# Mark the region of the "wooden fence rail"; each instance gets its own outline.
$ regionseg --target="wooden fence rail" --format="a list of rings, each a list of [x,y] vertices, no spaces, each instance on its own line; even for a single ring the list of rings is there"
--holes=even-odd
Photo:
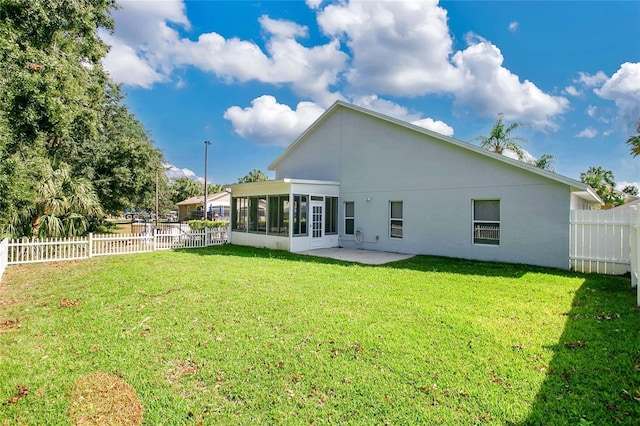
[[[86,237],[3,240],[0,244],[0,276],[6,265],[85,259],[96,256],[130,254],[182,248],[194,248],[221,245],[227,243],[228,229],[206,229],[201,231],[182,232],[181,230],[174,230],[167,232],[160,232],[156,231],[149,234],[90,234]]]

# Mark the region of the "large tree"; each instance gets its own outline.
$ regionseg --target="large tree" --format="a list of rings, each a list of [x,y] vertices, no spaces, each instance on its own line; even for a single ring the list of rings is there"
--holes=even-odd
[[[515,122],[508,125],[504,122],[504,113],[499,113],[489,136],[480,136],[474,139],[480,141],[480,147],[499,154],[503,154],[507,150],[514,152],[520,160],[524,160],[524,151],[521,146],[522,143],[526,143],[528,142],[524,137],[511,135],[519,128],[525,126],[525,123],[521,122]]]
[[[600,197],[605,204],[605,208],[611,208],[624,203],[625,197],[623,194],[615,189],[616,185],[615,179],[612,171],[604,169],[600,167],[591,166],[587,171],[580,174],[580,179],[582,182],[591,186]]]
[[[187,177],[183,177],[173,180],[170,184],[170,188],[171,200],[174,204],[189,198],[197,196],[202,196],[204,192],[204,185],[196,181],[192,180]]]
[[[41,196],[36,189],[41,182],[54,179],[51,165],[66,163],[70,179],[92,186],[106,212],[112,213],[130,206],[153,207],[155,172],[162,165],[162,155],[153,145],[142,125],[128,110],[118,87],[111,84],[100,62],[109,48],[97,35],[98,29],[112,30],[113,24],[110,14],[115,6],[115,0],[0,0],[0,231],[37,208]]]

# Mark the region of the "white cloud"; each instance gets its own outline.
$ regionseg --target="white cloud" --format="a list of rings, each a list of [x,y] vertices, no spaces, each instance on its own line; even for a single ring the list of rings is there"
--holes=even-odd
[[[122,8],[114,13],[116,30],[113,36],[101,32],[103,39],[114,47],[105,60],[104,65],[116,82],[144,87],[149,87],[155,83],[168,80],[174,68],[193,66],[213,74],[229,82],[254,80],[272,84],[290,84],[298,94],[311,97],[327,105],[341,97],[330,89],[337,81],[338,75],[344,68],[348,56],[341,51],[339,41],[334,40],[322,45],[306,47],[296,41],[296,37],[306,37],[309,33],[307,28],[290,21],[272,19],[265,15],[259,21],[265,33],[265,52],[255,42],[232,38],[227,39],[215,32],[202,34],[195,41],[182,37],[168,23],[190,29],[190,23],[186,17],[184,2],[176,0],[166,2],[130,1],[121,2]]]
[[[331,4],[318,14],[318,23],[325,34],[335,37],[343,38],[353,54],[352,66],[347,75],[347,79],[355,88],[402,96],[417,96],[429,93],[450,91],[460,86],[460,74],[448,60],[452,49],[452,40],[448,31],[446,10],[437,6],[436,2],[382,2],[372,1]]]
[[[586,112],[589,117],[595,118],[597,111],[597,106],[592,105],[588,105]]]
[[[503,155],[509,158],[513,159],[522,161],[528,164],[533,164],[536,160],[536,158],[530,153],[527,150],[523,149],[521,150],[523,151],[522,160],[518,159],[518,154],[508,149],[505,149],[502,154]]]
[[[131,86],[137,86],[145,88],[149,88],[156,83],[165,81],[166,77],[162,74],[158,72],[146,61],[138,56],[133,48],[106,33],[101,33],[101,38],[107,43],[112,45],[108,55],[103,59],[102,63],[112,80],[116,82]]]
[[[598,131],[592,127],[587,127],[576,135],[576,137],[582,138],[586,138],[590,139],[596,137],[598,133]]]
[[[453,62],[464,74],[464,84],[455,93],[457,104],[471,107],[479,114],[487,116],[494,116],[501,111],[507,119],[519,119],[524,118],[535,126],[541,128],[548,127],[555,129],[554,116],[564,113],[569,108],[569,101],[564,97],[548,95],[528,80],[520,81],[519,77],[502,66],[504,59],[499,49],[488,41],[473,35],[469,40],[470,46],[463,51],[457,52],[453,58]]]
[[[305,2],[309,8],[314,9],[318,9],[323,1],[324,0],[305,0]]]
[[[253,100],[251,107],[241,108],[237,106],[232,106],[225,111],[224,118],[231,121],[235,132],[242,137],[250,139],[259,144],[287,146],[324,112],[323,108],[312,102],[302,102],[298,103],[295,110],[286,105],[277,103],[275,96],[264,95]]]
[[[631,63],[627,62],[622,64],[619,70],[606,80],[600,89],[594,89],[594,92],[601,98],[614,101],[618,109],[618,114],[629,127],[633,126],[640,115],[640,63]]]
[[[413,121],[412,124],[448,136],[453,136],[454,132],[453,128],[442,121],[438,120],[434,120],[431,118],[425,118],[419,120]]]
[[[595,74],[591,75],[587,73],[583,72],[579,72],[579,78],[573,81],[581,83],[588,87],[593,87],[598,85],[602,83],[608,79],[606,75],[603,71],[599,71]]]
[[[510,23],[508,27],[509,31],[514,32],[516,32],[519,27],[519,23],[516,21],[514,21]]]
[[[442,121],[429,118],[422,118],[421,114],[417,113],[410,113],[407,108],[400,105],[394,102],[380,98],[376,95],[369,95],[357,97],[352,100],[354,104],[407,122],[448,136],[452,136],[454,132],[453,128]]]
[[[576,97],[582,95],[582,92],[572,85],[568,86],[562,92],[572,96]]]
[[[266,15],[262,15],[259,19],[259,21],[264,30],[273,35],[286,38],[303,37],[308,37],[308,28],[305,26],[299,25],[293,22],[284,20],[275,20]]]
[[[523,119],[538,127],[555,128],[554,118],[568,109],[569,102],[565,97],[548,95],[530,81],[522,79],[503,66],[504,59],[498,47],[476,35],[467,36],[468,48],[455,52],[447,20],[447,11],[434,1],[340,2],[324,5],[320,0],[307,0],[307,5],[316,11],[319,28],[331,38],[326,44],[305,46],[297,39],[308,36],[309,28],[291,21],[274,19],[264,14],[259,20],[263,31],[264,45],[237,38],[227,38],[215,32],[200,34],[197,39],[182,37],[176,28],[190,30],[184,1],[178,0],[160,2],[124,0],[121,9],[115,12],[116,31],[113,37],[104,37],[115,47],[103,63],[117,82],[144,87],[172,79],[172,71],[177,67],[194,67],[213,74],[229,83],[251,81],[277,85],[289,84],[294,92],[323,107],[342,97],[336,86],[346,82],[348,91],[357,95],[373,93],[412,97],[433,94],[452,95],[457,107],[468,108],[485,117],[492,117],[502,111],[507,119]],[[345,43],[350,56],[341,49]],[[584,79],[592,78],[584,73]]]
[[[168,178],[173,179],[177,179],[181,178],[186,177],[193,180],[197,180],[198,179],[194,172],[189,169],[183,168],[181,169],[171,164],[166,163],[168,164],[164,164],[165,170],[165,174]]]
[[[504,59],[499,49],[488,41],[472,34],[467,39],[468,47],[464,50],[455,52],[447,21],[447,12],[434,1],[402,2],[371,2],[335,3],[326,7],[318,14],[318,23],[325,34],[343,39],[353,54],[351,68],[346,74],[347,80],[356,91],[415,97],[433,93],[452,94],[458,106],[471,108],[480,115],[491,117],[502,111],[507,118],[525,119],[532,122],[535,126],[556,128],[552,118],[567,111],[570,102],[564,97],[548,95],[528,80],[524,81],[503,66]]]

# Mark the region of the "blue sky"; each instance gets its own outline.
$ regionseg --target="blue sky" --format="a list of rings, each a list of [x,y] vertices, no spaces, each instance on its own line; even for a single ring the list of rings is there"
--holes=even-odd
[[[120,0],[120,9],[114,13],[115,33],[99,33],[112,48],[103,63],[114,81],[123,84],[131,111],[140,119],[172,167],[172,175],[204,176],[204,141],[210,139],[208,179],[216,184],[232,183],[255,168],[263,170],[335,100],[340,99],[470,142],[479,135],[488,135],[498,113],[503,112],[507,122],[522,121],[529,125],[518,134],[530,140],[524,147],[534,158],[549,152],[556,157],[555,172],[575,179],[591,165],[613,170],[618,184],[640,183],[640,159],[632,158],[624,142],[633,132],[640,113],[640,2],[404,1],[176,1]]]

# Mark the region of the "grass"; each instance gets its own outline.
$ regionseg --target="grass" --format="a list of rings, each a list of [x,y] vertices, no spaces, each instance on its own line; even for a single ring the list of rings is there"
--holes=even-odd
[[[366,266],[246,247],[222,246],[203,249],[98,258],[85,261],[9,267],[0,286],[0,418],[7,424],[74,424],[69,414],[76,380],[98,371],[114,375],[133,387],[142,405],[145,424],[554,424],[635,424],[640,415],[640,316],[628,278],[578,274],[540,268],[429,257],[419,257],[383,266]]]

